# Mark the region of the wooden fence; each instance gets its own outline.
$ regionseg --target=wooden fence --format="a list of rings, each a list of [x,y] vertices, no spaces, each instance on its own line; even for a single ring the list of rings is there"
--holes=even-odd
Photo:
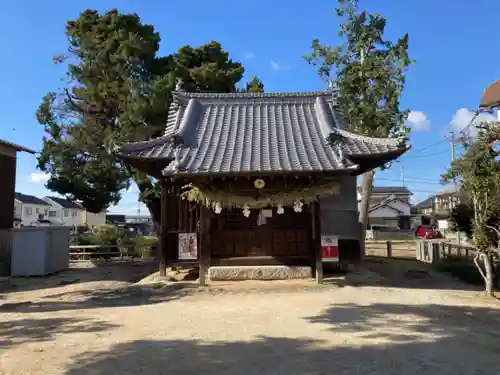
[[[435,263],[440,260],[450,257],[473,257],[477,250],[473,246],[433,240],[421,240],[416,242],[416,256],[417,260],[427,263]]]
[[[415,259],[416,240],[391,240],[389,241],[366,241],[365,244],[366,255],[369,256],[387,257],[394,258],[411,259]]]
[[[438,260],[453,256],[467,257],[471,257],[475,255],[476,249],[472,246],[452,243],[441,240],[413,240],[409,241],[401,240],[393,240],[389,241],[366,241],[366,255],[392,258],[411,259],[415,259],[427,263],[434,263]]]
[[[153,251],[156,245],[151,245],[70,245],[69,259],[73,262],[86,261],[93,259],[144,259],[148,251]]]

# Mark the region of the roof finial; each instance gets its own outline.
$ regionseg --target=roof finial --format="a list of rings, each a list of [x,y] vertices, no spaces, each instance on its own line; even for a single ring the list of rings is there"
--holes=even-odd
[[[182,78],[178,78],[176,82],[175,90],[178,91],[182,91],[183,89],[183,82]]]
[[[330,92],[334,92],[338,90],[338,85],[336,81],[331,79],[329,79],[328,82],[328,86],[327,91]]]

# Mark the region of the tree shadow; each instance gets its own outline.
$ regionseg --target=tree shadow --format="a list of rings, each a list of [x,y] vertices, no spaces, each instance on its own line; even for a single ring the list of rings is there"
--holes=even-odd
[[[392,304],[384,303],[376,303],[369,305],[345,304],[339,305],[331,305],[320,315],[308,318],[311,323],[318,324],[325,324],[327,329],[335,332],[355,334],[366,339],[386,339],[393,342],[413,340],[423,337],[447,337],[475,339],[476,335],[479,340],[486,338],[500,341],[500,309],[493,309],[485,307],[453,306],[433,304],[423,305]]]
[[[70,264],[70,269],[46,276],[22,277],[13,277],[5,283],[2,288],[3,293],[44,289],[55,288],[71,284],[76,284],[94,281],[120,281],[134,283],[151,274],[158,270],[158,265],[157,261],[149,261],[119,262],[90,262],[86,265],[82,264]]]
[[[223,375],[246,374],[272,375],[353,374],[390,374],[464,374],[500,374],[500,363],[498,355],[498,344],[500,337],[500,313],[492,309],[430,305],[423,306],[375,304],[367,306],[354,305],[332,306],[318,316],[306,318],[312,324],[323,324],[326,330],[335,332],[335,336],[344,335],[332,343],[330,335],[320,335],[321,339],[271,337],[267,336],[249,337],[245,340],[229,342],[185,340],[139,340],[118,344],[106,351],[84,353],[72,359],[72,363],[67,369],[66,375],[81,375],[86,374],[101,375],[114,373],[127,374],[194,374],[198,373]]]
[[[419,289],[440,290],[449,290],[472,291],[476,292],[483,291],[483,287],[466,283],[455,278],[450,274],[436,271],[431,265],[414,260],[393,259],[370,257],[356,264],[354,272],[345,272],[341,274],[335,272],[325,273],[325,283],[336,285],[341,287],[350,286],[371,286],[393,288]]]
[[[66,334],[88,332],[103,332],[110,329],[120,327],[117,325],[100,320],[94,319],[59,318],[48,318],[46,319],[23,319],[0,322],[0,347],[7,348],[12,347],[26,343],[39,342],[45,342],[53,340],[58,334]]]
[[[0,306],[0,312],[32,313],[43,312],[52,312],[70,310],[89,309],[149,305],[161,303],[177,299],[196,293],[198,289],[198,285],[180,282],[173,284],[134,285],[118,288],[86,289],[70,292],[65,292],[46,296],[34,302],[28,301],[17,303],[5,303]]]

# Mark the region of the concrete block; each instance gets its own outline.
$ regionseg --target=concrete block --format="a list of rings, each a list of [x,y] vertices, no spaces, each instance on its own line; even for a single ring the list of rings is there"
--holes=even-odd
[[[208,269],[209,279],[214,281],[227,280],[276,280],[303,279],[312,278],[312,271],[311,267],[305,266],[213,266]]]

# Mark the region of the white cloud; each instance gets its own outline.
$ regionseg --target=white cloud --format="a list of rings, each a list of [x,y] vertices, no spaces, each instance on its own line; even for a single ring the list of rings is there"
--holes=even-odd
[[[289,71],[291,68],[291,66],[287,64],[283,64],[279,63],[274,60],[270,60],[271,71],[273,72],[284,71]]]
[[[250,52],[245,52],[243,56],[245,60],[251,60],[255,58],[256,57],[254,53]]]
[[[411,111],[406,121],[407,126],[412,128],[412,130],[417,131],[422,131],[429,130],[430,126],[430,122],[424,112],[416,111]]]
[[[276,61],[272,60],[270,62],[271,66],[271,70],[275,72],[280,70],[281,67]]]
[[[43,183],[47,182],[50,177],[49,175],[41,172],[34,172],[36,173],[31,173],[31,181],[34,182],[39,183]]]
[[[458,132],[468,127],[468,132],[469,130],[469,135],[473,136],[477,133],[475,126],[476,126],[484,122],[489,122],[496,121],[496,117],[494,115],[485,112],[481,113],[476,117],[474,112],[466,108],[460,108],[454,114],[450,123],[454,131]],[[468,126],[474,118],[474,120],[471,126],[469,128]]]

